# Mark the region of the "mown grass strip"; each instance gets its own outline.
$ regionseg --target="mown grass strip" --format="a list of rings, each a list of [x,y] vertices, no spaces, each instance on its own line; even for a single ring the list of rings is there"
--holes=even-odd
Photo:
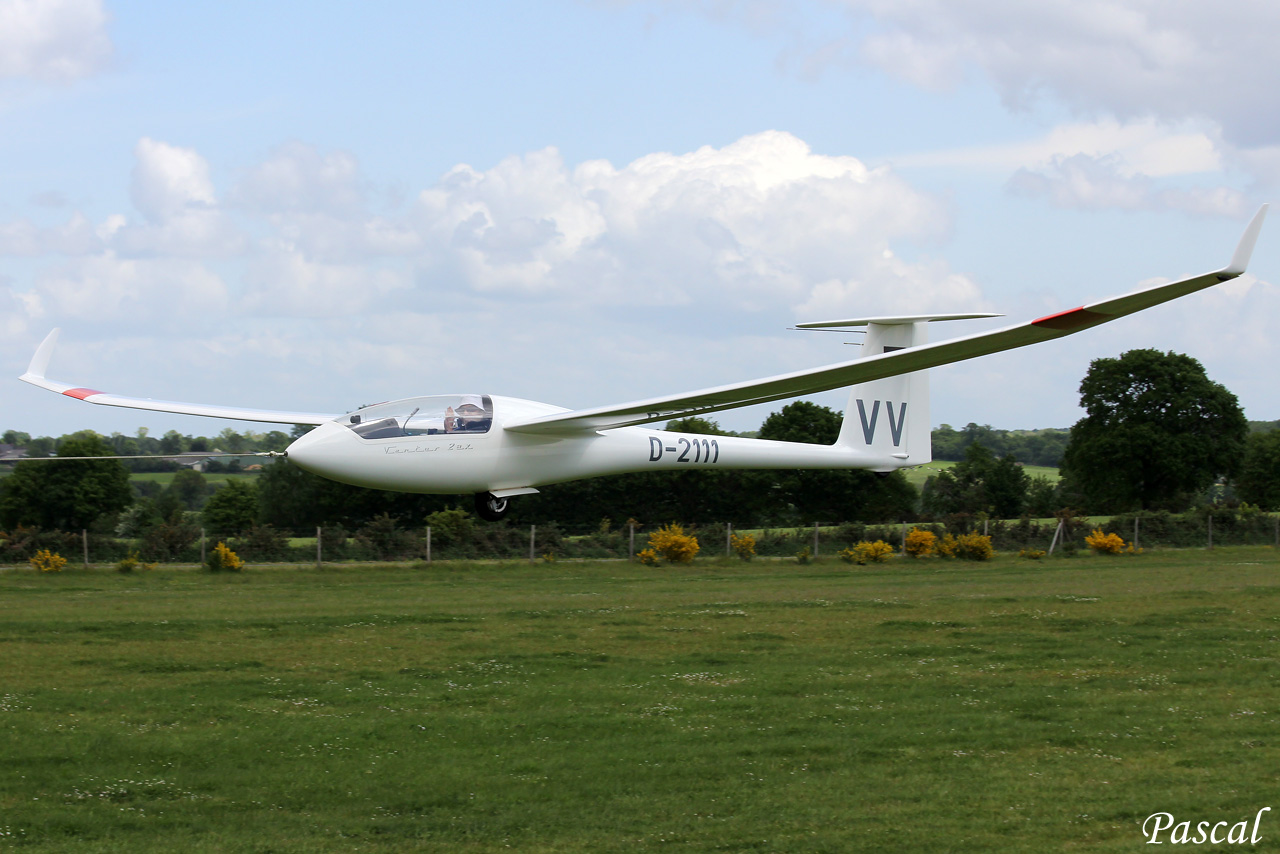
[[[623,563],[250,570],[236,577],[167,569],[127,577],[107,571],[0,572],[0,840],[31,851],[408,851],[862,850],[1021,851],[1041,847],[1130,852],[1143,842],[1138,825],[1152,812],[1237,821],[1269,803],[1276,764],[1275,652],[1280,595],[1273,550],[1240,548],[1031,563],[1005,559],[984,565],[902,561],[870,568],[771,562],[650,569]]]

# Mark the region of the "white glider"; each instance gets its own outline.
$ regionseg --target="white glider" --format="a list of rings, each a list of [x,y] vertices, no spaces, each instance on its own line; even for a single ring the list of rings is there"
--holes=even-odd
[[[617,473],[688,468],[854,468],[883,472],[931,462],[927,369],[1066,336],[1238,277],[1246,269],[1269,206],[1263,205],[1246,229],[1229,264],[1221,269],[988,332],[928,344],[926,330],[929,322],[999,316],[985,314],[878,317],[798,324],[800,328],[868,327],[859,359],[776,376],[612,406],[573,410],[533,401],[480,394],[461,394],[408,398],[340,414],[261,410],[155,400],[110,394],[48,379],[45,375],[59,332],[55,328],[39,347],[21,380],[93,404],[232,419],[318,426],[291,444],[285,453],[291,462],[318,475],[354,485],[412,493],[475,494],[477,511],[486,519],[502,518],[512,496],[537,492],[541,485]],[[852,387],[839,439],[830,446],[741,438],[683,434],[638,426],[842,388]]]

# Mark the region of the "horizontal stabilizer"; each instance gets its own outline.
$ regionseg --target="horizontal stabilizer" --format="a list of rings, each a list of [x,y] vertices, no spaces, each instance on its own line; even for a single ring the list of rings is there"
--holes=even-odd
[[[855,319],[811,322],[796,324],[796,329],[813,329],[862,326],[873,324],[890,325],[902,325],[923,322],[994,318],[1004,316],[997,313],[958,313],[954,314],[931,314],[875,317]]]

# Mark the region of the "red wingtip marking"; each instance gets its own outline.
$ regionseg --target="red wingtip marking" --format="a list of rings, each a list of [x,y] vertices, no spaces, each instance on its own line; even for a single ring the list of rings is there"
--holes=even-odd
[[[83,400],[91,396],[102,394],[102,392],[93,389],[85,388],[73,388],[63,392],[64,395]]]
[[[1032,325],[1059,330],[1073,330],[1107,318],[1108,316],[1101,313],[1087,310],[1082,307],[1077,307],[1032,321]]]

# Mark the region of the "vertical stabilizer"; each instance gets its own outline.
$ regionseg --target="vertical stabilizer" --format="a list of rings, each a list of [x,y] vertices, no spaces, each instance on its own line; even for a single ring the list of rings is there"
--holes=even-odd
[[[837,443],[856,448],[882,460],[882,465],[871,467],[878,471],[891,471],[898,468],[925,464],[932,461],[928,371],[919,370],[852,386],[849,402]],[[797,324],[797,328],[812,329],[865,326],[867,330],[860,358],[876,357],[900,350],[921,347],[928,343],[927,326],[932,321],[994,318],[1001,315],[988,313],[934,314],[822,321]]]
[[[931,462],[931,446],[928,371],[918,371],[852,386],[838,443],[866,450],[884,459],[884,471]],[[863,358],[927,343],[927,320],[884,318],[866,322],[867,332],[862,349]]]

